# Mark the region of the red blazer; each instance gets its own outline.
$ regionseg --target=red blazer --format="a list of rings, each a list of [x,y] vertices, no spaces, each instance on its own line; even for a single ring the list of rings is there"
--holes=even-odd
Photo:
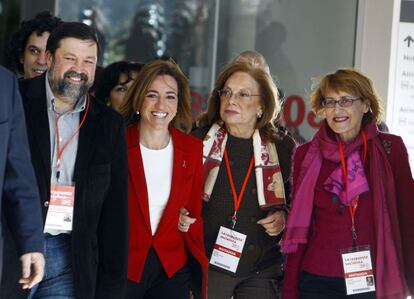
[[[201,141],[174,128],[170,127],[170,133],[172,138],[174,155],[172,181],[170,195],[168,202],[155,234],[152,236],[149,213],[148,196],[147,188],[141,153],[139,144],[138,125],[127,128],[128,159],[129,169],[129,184],[128,188],[129,198],[129,243],[128,266],[128,279],[137,282],[141,280],[142,274],[148,251],[152,245],[153,246],[167,275],[171,277],[187,263],[187,251],[192,254],[201,266],[203,274],[203,289],[205,294],[208,263],[205,253],[203,234],[203,223],[200,215],[202,207],[201,191],[202,175],[202,160],[203,146]],[[197,218],[196,222],[190,226],[190,230],[186,233],[181,233],[178,229],[179,211],[181,207],[185,207],[190,213],[190,217]]]

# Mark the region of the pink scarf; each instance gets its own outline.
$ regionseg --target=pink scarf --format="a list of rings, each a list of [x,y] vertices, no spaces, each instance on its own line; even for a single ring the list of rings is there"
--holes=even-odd
[[[377,298],[388,299],[406,298],[408,291],[404,276],[401,243],[396,202],[397,201],[393,173],[379,136],[375,123],[370,123],[365,126],[368,141],[369,171],[370,175],[369,182],[370,190],[374,203],[374,223],[376,234],[377,250],[376,254],[377,258],[375,267],[376,277],[376,289]],[[332,132],[324,120],[321,127],[312,140],[299,171],[297,175],[292,201],[292,207],[281,244],[281,251],[285,253],[294,253],[298,248],[299,244],[306,244],[308,240],[308,235],[311,222],[313,203],[313,196],[316,184],[322,164],[322,160],[326,159],[340,164],[340,155],[337,142],[332,136]],[[361,138],[356,138],[345,146],[344,151],[346,157],[360,148],[362,143]]]
[[[347,182],[345,186],[343,175],[343,171],[341,163],[338,166],[325,181],[323,185],[324,189],[332,193],[336,194],[339,198],[342,204],[347,205],[355,205],[357,196],[369,191],[369,186],[365,174],[362,161],[361,160],[359,152],[359,147],[347,156]]]

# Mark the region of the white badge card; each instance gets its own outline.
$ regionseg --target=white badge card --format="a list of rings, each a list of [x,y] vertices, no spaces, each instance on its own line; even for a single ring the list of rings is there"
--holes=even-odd
[[[373,271],[371,258],[369,248],[364,250],[353,251],[349,250],[342,253],[342,258],[344,270],[347,293],[347,295],[350,295],[375,291],[375,284]]]
[[[53,230],[71,231],[73,222],[73,213],[75,190],[75,186],[69,186],[51,185],[51,191],[48,211],[47,213],[45,226],[44,230],[45,232]]]
[[[247,236],[243,234],[222,226],[221,225],[217,238],[216,243],[214,247],[210,261],[210,264],[228,271],[235,273],[237,269],[240,259],[241,255]]]

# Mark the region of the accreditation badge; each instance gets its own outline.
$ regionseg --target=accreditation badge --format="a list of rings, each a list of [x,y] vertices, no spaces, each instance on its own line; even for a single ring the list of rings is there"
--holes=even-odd
[[[231,229],[221,226],[217,238],[216,243],[214,247],[210,261],[210,264],[225,270],[235,273],[237,269],[240,259],[241,255],[247,236],[241,233],[235,231]]]
[[[55,185],[51,185],[51,191],[49,205],[45,225],[44,232],[51,231],[61,230],[62,231],[72,231],[74,202],[75,190],[75,186]]]
[[[370,251],[368,246],[363,247],[344,250],[342,253],[342,258],[346,285],[347,295],[351,295],[375,291],[375,284]]]

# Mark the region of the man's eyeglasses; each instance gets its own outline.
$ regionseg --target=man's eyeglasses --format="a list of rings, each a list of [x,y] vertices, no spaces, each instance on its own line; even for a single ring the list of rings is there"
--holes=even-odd
[[[333,98],[326,98],[321,102],[321,106],[324,108],[335,108],[337,103],[340,107],[348,107],[352,106],[353,102],[357,101],[362,99],[358,97],[344,96],[343,97],[339,97],[338,101]]]
[[[218,90],[218,94],[221,98],[228,99],[229,99],[234,95],[235,98],[239,100],[246,101],[250,101],[253,96],[262,96],[259,94],[252,94],[248,91],[244,90],[240,90],[234,94],[232,90],[228,89],[220,89],[222,90]]]

